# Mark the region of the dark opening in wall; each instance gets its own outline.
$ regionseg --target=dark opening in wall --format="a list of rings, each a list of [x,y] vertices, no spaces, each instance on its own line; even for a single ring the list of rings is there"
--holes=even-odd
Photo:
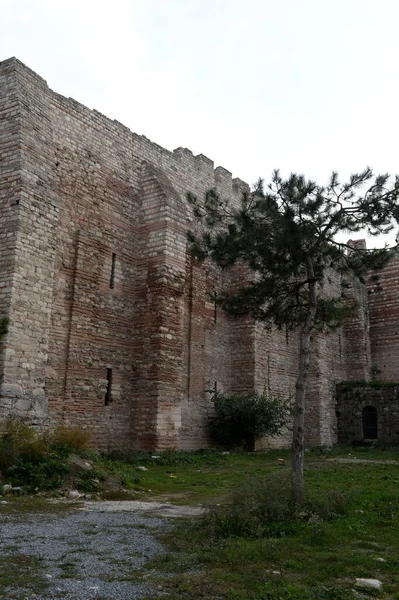
[[[377,410],[373,405],[369,405],[364,407],[362,411],[363,438],[364,439],[378,439],[378,419]]]
[[[111,270],[109,286],[112,290],[114,288],[115,282],[115,276],[116,258],[116,254],[114,253],[113,252],[112,257]]]
[[[217,321],[217,292],[214,290],[212,297],[214,305],[214,322],[216,325]]]
[[[107,406],[111,404],[112,400],[112,368],[107,368],[107,375],[106,377],[107,381],[107,385],[105,397],[105,405]]]

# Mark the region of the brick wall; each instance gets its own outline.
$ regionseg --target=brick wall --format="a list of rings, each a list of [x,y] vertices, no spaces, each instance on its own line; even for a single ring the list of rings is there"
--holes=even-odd
[[[21,161],[21,110],[14,64],[10,62],[0,70],[0,146],[1,150],[0,159],[0,316],[9,316],[11,304],[15,256],[19,226],[20,212],[19,206],[21,199],[22,182]],[[11,333],[0,347],[0,381],[2,385],[0,410],[6,410],[10,408],[14,397],[12,389],[6,381],[5,371],[9,369],[15,352],[11,345]]]
[[[380,274],[378,283],[370,279],[368,283],[370,314],[371,363],[382,372],[377,377],[387,381],[397,381],[399,377],[399,255],[396,254]]]
[[[386,386],[376,383],[370,386],[360,385],[356,386],[343,383],[337,387],[338,442],[344,444],[362,442],[366,439],[363,424],[363,410],[367,407],[373,407],[376,412],[376,436],[374,440],[381,444],[399,444],[399,385]]]
[[[197,228],[185,198],[188,190],[201,197],[210,187],[217,187],[223,196],[238,201],[246,184],[202,155],[195,156],[183,147],[170,152],[112,120],[50,90],[44,81],[15,59],[0,62],[0,142],[3,159],[0,163],[1,239],[0,260],[0,310],[11,317],[10,333],[1,353],[2,388],[0,409],[4,418],[17,409],[37,425],[61,422],[90,428],[95,446],[102,448],[131,444],[144,448],[184,447],[195,448],[207,445],[206,425],[212,410],[210,390],[245,392],[257,389],[292,396],[296,378],[298,346],[296,334],[266,329],[249,319],[232,320],[216,309],[211,294],[237,284],[244,273],[238,269],[227,275],[208,265],[198,265],[190,256],[186,242],[186,228]],[[347,365],[354,374],[368,371],[367,312],[360,308],[351,325],[329,337],[316,336],[311,365],[308,400],[308,442],[331,443],[336,438],[332,382],[345,378]],[[354,287],[350,294],[360,299],[363,289]],[[339,279],[330,284],[339,290]],[[279,441],[287,443],[289,433]]]
[[[59,213],[58,200],[54,192],[54,179],[52,169],[48,167],[55,161],[52,139],[51,110],[42,91],[47,89],[46,83],[16,61],[7,61],[1,72],[7,79],[5,90],[10,89],[8,102],[13,104],[10,120],[6,114],[5,127],[10,127],[14,135],[6,140],[6,149],[11,140],[10,159],[13,154],[16,162],[11,163],[15,170],[11,188],[2,201],[2,209],[6,214],[6,224],[2,224],[2,232],[6,231],[9,224],[11,246],[6,243],[6,252],[13,251],[12,262],[13,273],[9,310],[10,324],[7,342],[6,358],[3,362],[2,396],[8,404],[12,414],[26,414],[31,422],[41,424],[47,415],[47,399],[44,391],[49,340],[55,253],[55,234]]]

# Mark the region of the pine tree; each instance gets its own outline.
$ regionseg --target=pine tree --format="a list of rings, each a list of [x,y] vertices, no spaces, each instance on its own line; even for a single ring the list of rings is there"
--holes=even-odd
[[[385,234],[393,230],[395,220],[399,221],[398,197],[399,193],[399,176],[391,184],[389,175],[374,176],[370,168],[366,168],[362,173],[352,175],[347,183],[340,183],[337,173],[333,173],[327,186],[320,186],[301,175],[293,174],[285,181],[276,170],[267,186],[260,180],[252,192],[244,192],[238,207],[222,198],[215,189],[209,190],[202,201],[189,193],[188,198],[201,225],[201,233],[188,232],[188,237],[193,255],[200,260],[209,259],[225,270],[242,263],[247,266],[249,278],[238,291],[225,291],[218,296],[218,302],[227,313],[234,316],[251,315],[254,319],[289,329],[300,329],[299,360],[293,417],[292,468],[293,486],[296,502],[302,502],[304,493],[303,482],[305,404],[312,334],[316,328],[328,331],[341,325],[349,308],[342,303],[341,296],[325,297],[322,292],[327,270],[333,268],[343,273],[349,272],[363,280],[368,271],[382,269],[392,254],[387,247],[370,251],[338,241],[340,234],[356,233],[366,229],[370,235]]]

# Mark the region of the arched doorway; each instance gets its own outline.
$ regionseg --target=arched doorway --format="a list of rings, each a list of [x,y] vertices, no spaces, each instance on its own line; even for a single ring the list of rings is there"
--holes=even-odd
[[[363,439],[378,439],[378,419],[377,410],[374,406],[368,405],[362,409]]]

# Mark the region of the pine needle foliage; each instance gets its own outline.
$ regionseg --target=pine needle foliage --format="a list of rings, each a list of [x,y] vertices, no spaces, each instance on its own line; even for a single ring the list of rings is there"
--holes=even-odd
[[[330,269],[364,280],[369,270],[377,270],[386,265],[393,251],[386,247],[376,250],[367,250],[355,244],[341,242],[342,234],[351,235],[367,230],[371,236],[390,233],[399,219],[399,176],[392,181],[388,174],[374,176],[372,170],[367,167],[363,172],[351,175],[347,182],[341,183],[337,173],[333,172],[327,185],[323,187],[299,174],[292,174],[284,180],[277,169],[273,173],[270,183],[259,180],[252,192],[244,192],[238,206],[225,200],[215,189],[209,190],[203,199],[188,195],[195,216],[200,224],[200,233],[188,231],[188,238],[193,256],[201,261],[208,259],[223,269],[244,265],[247,269],[248,276],[239,290],[218,292],[217,302],[229,314],[235,316],[250,316],[259,321],[273,324],[280,328],[300,329],[300,351],[294,415],[293,448],[293,469],[297,501],[303,497],[303,466],[305,397],[312,333],[315,328],[329,330],[340,326],[348,312],[340,291],[334,296],[327,289],[328,274]]]
[[[224,269],[243,262],[254,276],[233,294],[228,291],[218,294],[217,302],[232,316],[250,315],[259,320],[273,323],[279,327],[294,329],[304,323],[309,307],[308,287],[312,279],[318,283],[318,297],[315,326],[325,328],[338,326],[347,313],[347,307],[342,304],[341,297],[327,298],[321,294],[327,268],[332,267],[343,273],[351,272],[363,280],[368,271],[382,268],[392,255],[387,248],[366,251],[336,239],[337,234],[345,233],[350,234],[366,230],[372,235],[386,234],[394,228],[394,218],[399,219],[397,200],[399,192],[399,178],[389,187],[389,175],[373,177],[371,169],[367,168],[362,173],[351,176],[349,182],[340,184],[337,173],[333,173],[327,186],[322,187],[300,175],[292,174],[284,181],[278,171],[274,171],[270,184],[266,186],[260,179],[252,192],[244,192],[239,206],[233,206],[222,198],[215,189],[208,190],[203,201],[190,194],[188,198],[194,209],[194,214],[206,229],[199,235],[190,230],[188,236],[193,255],[200,261],[208,258]],[[312,275],[309,274],[309,262],[312,262]],[[368,189],[361,193],[368,183]]]

